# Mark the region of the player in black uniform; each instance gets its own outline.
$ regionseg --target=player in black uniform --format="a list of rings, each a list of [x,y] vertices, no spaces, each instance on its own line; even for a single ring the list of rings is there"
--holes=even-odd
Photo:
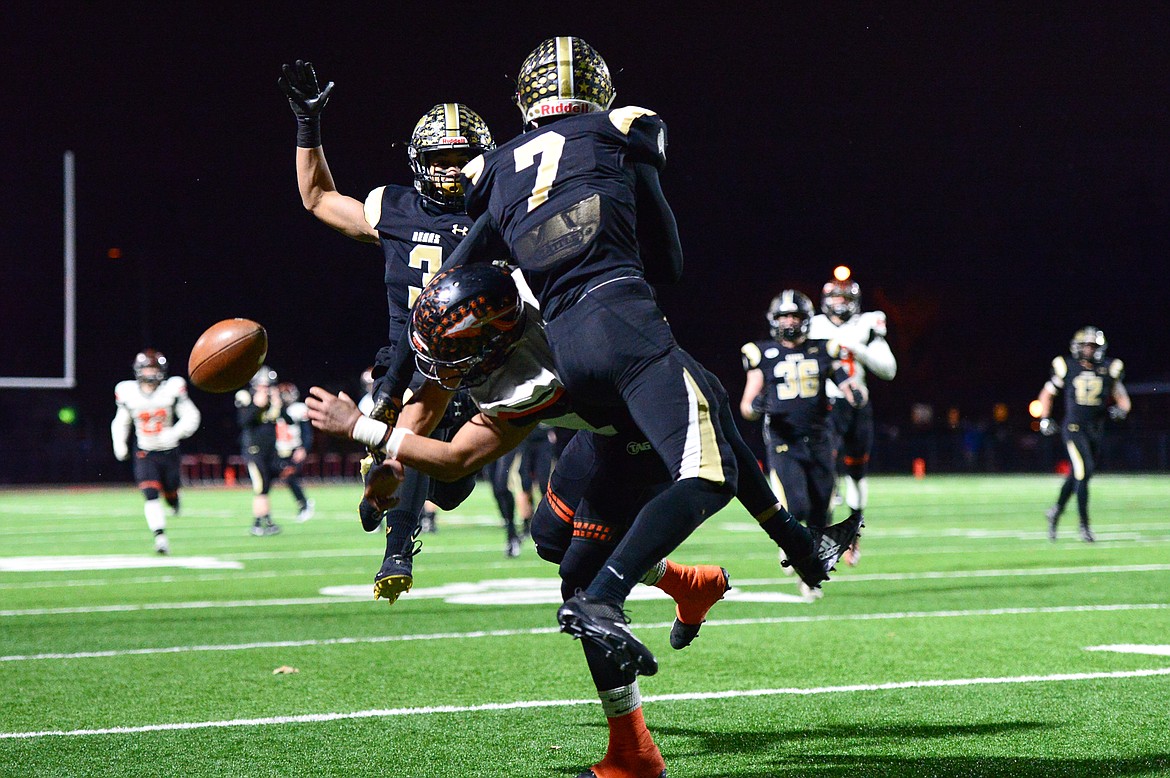
[[[557,614],[563,631],[605,645],[619,664],[653,666],[653,655],[627,630],[621,607],[637,580],[729,501],[736,489],[736,461],[716,412],[714,378],[677,345],[648,281],[678,279],[683,259],[673,215],[662,193],[657,173],[665,163],[665,124],[650,110],[634,107],[609,109],[615,95],[608,68],[597,52],[579,38],[562,37],[545,40],[525,60],[518,75],[516,100],[526,123],[526,133],[495,150],[471,161],[462,171],[471,183],[467,198],[468,213],[478,221],[448,264],[493,261],[510,255],[523,271],[539,303],[558,372],[568,392],[597,406],[626,409],[666,465],[673,483],[641,509],[629,531],[587,588],[564,604]]]
[[[391,433],[385,425],[358,416],[351,402],[313,387],[309,401],[311,419],[319,429],[388,448],[389,466],[376,471],[370,487],[380,488],[386,473],[393,494],[395,459],[443,478],[457,477],[519,445],[541,421],[590,426],[572,439],[554,470],[548,491],[533,520],[532,532],[539,556],[558,565],[566,601],[595,577],[644,505],[670,487],[674,478],[622,406],[599,407],[570,397],[561,384],[535,308],[518,304],[518,292],[505,270],[473,264],[442,273],[422,295],[412,315],[410,346],[417,351],[420,370],[432,378],[402,415],[405,423]],[[656,671],[656,664],[639,664],[645,657],[610,662],[611,644],[587,642],[582,644],[609,723],[611,743],[606,757],[592,774],[659,776],[663,761],[642,719],[636,674]],[[736,456],[747,463],[737,496],[774,539],[787,529],[785,546],[800,563],[798,571],[815,585],[826,579],[826,571],[856,535],[856,522],[837,526],[827,540],[798,526],[778,504],[738,434],[732,441]],[[717,566],[686,567],[658,559],[641,581],[666,590],[677,602],[677,617],[669,639],[673,648],[683,648],[694,639],[708,610],[728,589],[727,571]],[[450,387],[466,382],[482,411],[447,444],[408,434],[426,429],[417,411],[435,417],[443,411],[430,407],[437,386]],[[733,431],[728,398],[717,384],[714,413]]]
[[[772,300],[767,315],[772,339],[745,344],[741,350],[747,378],[740,406],[741,414],[748,420],[764,419],[763,435],[767,453],[767,463],[773,488],[794,517],[812,527],[822,528],[828,525],[831,498],[835,480],[833,444],[829,424],[831,404],[826,394],[827,381],[831,380],[840,387],[846,400],[852,403],[859,402],[863,395],[845,368],[833,366],[838,350],[830,341],[808,339],[807,335],[814,310],[811,300],[801,292],[789,288]],[[806,597],[820,594],[802,586]]]
[[[388,345],[378,352],[372,372],[375,380],[373,418],[387,418],[384,377],[414,300],[469,230],[473,221],[466,215],[460,171],[467,161],[495,147],[489,128],[478,114],[461,103],[441,103],[432,108],[417,121],[406,150],[414,177],[414,187],[391,184],[371,191],[364,202],[338,192],[324,156],[320,134],[320,115],[329,98],[333,82],[320,89],[312,63],[300,61],[284,67],[280,84],[298,121],[296,168],[302,203],[317,218],[352,239],[381,245],[385,260],[385,282],[389,315]],[[391,604],[413,585],[412,559],[417,550],[414,540],[427,497],[443,508],[458,504],[474,486],[474,476],[456,484],[440,485],[413,471],[403,488],[399,505],[384,515],[363,501],[359,509],[365,531],[374,532],[385,518],[388,535],[383,563],[375,577],[374,596],[387,598]],[[447,436],[459,420],[455,412],[434,434]]]
[[[241,429],[241,447],[246,460],[253,491],[252,511],[253,517],[252,534],[259,536],[279,534],[281,527],[272,521],[269,494],[272,483],[280,474],[282,466],[277,450],[276,425],[283,412],[283,404],[275,383],[278,375],[267,366],[262,366],[252,378],[248,387],[239,390],[235,396],[238,423]]]
[[[1089,325],[1077,331],[1070,343],[1071,360],[1059,355],[1051,362],[1051,373],[1038,398],[1040,413],[1040,431],[1047,436],[1055,434],[1058,426],[1050,417],[1054,398],[1061,390],[1065,391],[1065,415],[1060,428],[1071,464],[1071,471],[1063,483],[1056,503],[1047,512],[1049,540],[1056,540],[1058,519],[1075,491],[1080,522],[1080,537],[1087,542],[1093,542],[1095,537],[1089,526],[1088,505],[1088,482],[1094,473],[1106,419],[1123,420],[1131,409],[1131,402],[1123,383],[1124,365],[1120,359],[1105,359],[1107,343],[1103,331]],[[1114,405],[1107,405],[1111,397]]]

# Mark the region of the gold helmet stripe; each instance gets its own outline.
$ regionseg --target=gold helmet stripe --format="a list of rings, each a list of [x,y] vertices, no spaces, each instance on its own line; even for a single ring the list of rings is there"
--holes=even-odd
[[[443,103],[444,116],[445,138],[457,137],[461,136],[459,117],[458,103]]]
[[[573,60],[573,37],[556,37],[557,77],[558,97],[571,99],[575,96],[574,85]]]

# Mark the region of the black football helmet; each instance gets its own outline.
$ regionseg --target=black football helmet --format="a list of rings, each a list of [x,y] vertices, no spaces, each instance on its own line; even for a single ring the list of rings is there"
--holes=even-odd
[[[826,283],[822,288],[821,310],[826,316],[835,316],[845,321],[861,312],[861,295],[859,285],[854,281],[850,280],[840,281],[835,279]],[[840,301],[836,301],[832,298],[844,298]]]
[[[542,120],[606,110],[610,107],[616,95],[609,69],[602,57],[585,41],[576,37],[557,37],[545,40],[531,52],[520,67],[514,99],[521,112],[526,126],[537,126]]]
[[[409,323],[409,338],[419,372],[451,391],[461,385],[476,386],[503,363],[524,332],[525,309],[516,286],[507,268],[492,264],[476,264],[454,268],[435,276],[417,299]]]
[[[1085,326],[1076,332],[1070,342],[1070,353],[1077,360],[1088,359],[1093,362],[1098,363],[1104,360],[1107,344],[1103,331],[1094,326]],[[1091,356],[1086,356],[1085,352],[1091,347]]]
[[[407,147],[409,162],[414,175],[415,188],[423,197],[442,206],[463,210],[464,192],[459,175],[431,171],[432,157],[439,152],[456,151],[466,153],[460,166],[496,146],[486,122],[475,112],[462,103],[444,103],[433,106],[416,124]]]
[[[792,289],[788,289],[783,291],[771,301],[766,317],[770,327],[770,332],[773,338],[796,342],[802,341],[807,336],[814,313],[814,308],[811,299],[802,292]],[[785,315],[795,315],[800,317],[800,323],[794,327],[780,327],[780,317]]]
[[[133,370],[136,380],[141,383],[156,385],[160,384],[167,378],[167,358],[157,350],[148,348],[137,354],[133,363]],[[151,370],[150,374],[145,372]]]

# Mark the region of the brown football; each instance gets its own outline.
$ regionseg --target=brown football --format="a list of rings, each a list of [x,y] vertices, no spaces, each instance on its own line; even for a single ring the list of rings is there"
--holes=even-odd
[[[188,364],[188,375],[192,383],[202,390],[213,393],[224,393],[233,391],[245,385],[262,365],[267,354],[268,340],[266,330],[256,322],[241,318],[222,320],[211,326],[197,340],[191,351]]]

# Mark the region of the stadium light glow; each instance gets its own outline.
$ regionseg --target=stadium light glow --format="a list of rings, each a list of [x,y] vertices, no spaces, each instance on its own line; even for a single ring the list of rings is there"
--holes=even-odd
[[[842,282],[849,280],[851,276],[851,269],[847,266],[841,265],[834,268],[833,275],[837,281]]]
[[[1037,399],[1031,401],[1028,406],[1028,411],[1031,417],[1036,419],[1040,418],[1042,411],[1042,407],[1040,401]]]

